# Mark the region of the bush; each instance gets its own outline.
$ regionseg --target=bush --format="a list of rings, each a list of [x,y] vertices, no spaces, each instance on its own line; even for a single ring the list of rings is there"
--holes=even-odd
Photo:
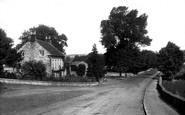
[[[38,61],[38,62],[34,60],[30,60],[32,61],[28,61],[24,62],[23,66],[22,64],[21,71],[23,72],[23,76],[25,76],[22,78],[26,79],[41,80],[46,76],[46,68],[42,61]]]
[[[86,71],[86,66],[84,64],[80,64],[80,66],[79,64],[76,70],[76,72],[78,76],[84,76]]]
[[[175,76],[175,79],[180,80],[185,80],[185,73],[181,74],[179,74]]]
[[[17,79],[17,77],[15,73],[11,73],[6,71],[5,72],[1,72],[0,77],[1,78],[16,79]]]

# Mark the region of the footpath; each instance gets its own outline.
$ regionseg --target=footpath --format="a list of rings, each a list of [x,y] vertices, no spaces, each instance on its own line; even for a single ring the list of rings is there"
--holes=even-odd
[[[160,96],[156,88],[157,86],[157,82],[158,80],[156,79],[152,81],[147,88],[145,93],[144,102],[145,108],[147,115],[179,115],[171,106],[166,104],[159,96]]]

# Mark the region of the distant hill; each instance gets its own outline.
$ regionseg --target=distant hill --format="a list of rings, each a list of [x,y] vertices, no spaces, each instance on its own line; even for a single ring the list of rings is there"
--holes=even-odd
[[[82,61],[86,62],[87,58],[87,54],[73,54],[69,55],[66,55],[66,62],[68,63],[72,63],[74,61]]]

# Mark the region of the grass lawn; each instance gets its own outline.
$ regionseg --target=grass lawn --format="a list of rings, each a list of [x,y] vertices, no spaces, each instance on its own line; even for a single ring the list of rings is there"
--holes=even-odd
[[[163,81],[162,84],[165,88],[167,90],[173,93],[174,94],[178,95],[185,98],[185,81],[177,80],[179,81]]]

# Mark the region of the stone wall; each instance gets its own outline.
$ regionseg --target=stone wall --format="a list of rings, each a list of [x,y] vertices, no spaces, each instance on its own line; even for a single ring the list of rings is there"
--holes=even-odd
[[[157,88],[159,92],[161,98],[167,103],[176,109],[180,114],[185,115],[185,108],[184,110],[185,104],[185,100],[184,98],[170,92],[165,89],[165,87],[163,87],[162,82],[162,77],[160,76],[158,81]]]

